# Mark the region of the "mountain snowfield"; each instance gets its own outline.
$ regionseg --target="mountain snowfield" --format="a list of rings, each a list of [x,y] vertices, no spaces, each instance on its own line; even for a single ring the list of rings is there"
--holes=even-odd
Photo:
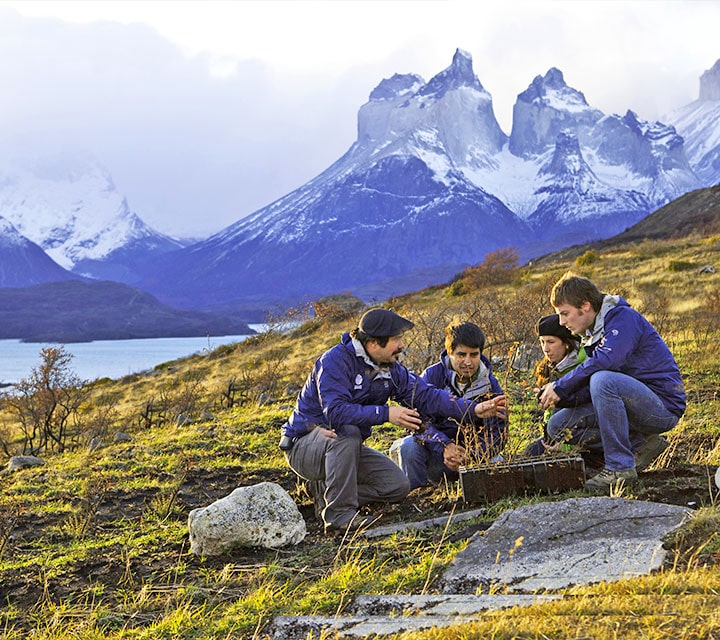
[[[513,245],[524,260],[567,245],[613,236],[688,191],[720,182],[720,61],[701,78],[700,99],[656,122],[644,121],[634,112],[607,115],[588,104],[582,92],[568,86],[558,68],[536,76],[515,102],[511,133],[503,132],[494,115],[492,97],[474,73],[470,55],[458,49],[450,66],[426,82],[417,74],[397,74],[381,81],[358,111],[358,139],[343,156],[310,182],[199,243],[176,251],[178,243],[147,228],[114,188],[109,174],[91,164],[83,171],[35,169],[0,173],[0,214],[66,268],[97,277],[111,277],[143,288],[169,304],[197,308],[256,309],[348,290],[369,299],[378,299],[447,280],[466,266],[480,262],[488,252]]]
[[[151,229],[130,209],[126,200],[116,189],[109,172],[92,160],[63,158],[37,161],[32,164],[20,163],[0,171],[0,214],[13,225],[18,232],[39,246],[58,264],[68,270],[82,271],[77,266],[112,260],[113,253],[139,244],[148,250],[167,250],[180,247],[179,243]]]

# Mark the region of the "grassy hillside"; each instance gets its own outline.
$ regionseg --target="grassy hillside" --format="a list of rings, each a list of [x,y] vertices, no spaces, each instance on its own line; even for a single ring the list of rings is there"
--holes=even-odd
[[[341,298],[324,301],[322,317],[309,319],[296,309],[291,331],[279,321],[266,334],[117,380],[101,380],[83,389],[63,447],[49,445],[41,454],[47,464],[0,476],[0,639],[264,638],[273,615],[342,612],[357,593],[432,593],[443,569],[465,545],[472,529],[467,522],[369,540],[325,538],[313,515],[312,503],[276,448],[279,430],[314,359],[356,323],[358,311]],[[531,371],[517,368],[524,344],[534,344],[535,319],[551,311],[547,295],[552,284],[567,268],[592,278],[604,291],[621,294],[651,319],[670,345],[684,374],[689,402],[687,413],[670,436],[672,446],[626,495],[700,507],[696,518],[668,543],[670,554],[664,570],[652,576],[568,590],[572,598],[556,603],[486,615],[474,625],[404,637],[420,638],[615,637],[619,629],[626,638],[707,638],[720,636],[720,519],[709,475],[719,465],[720,369],[720,274],[698,272],[707,264],[720,268],[720,236],[667,241],[646,241],[519,268],[509,255],[494,256],[450,283],[387,302],[417,323],[410,335],[406,363],[417,371],[438,357],[445,323],[455,317],[472,319],[485,329],[499,380],[511,398],[511,457],[540,432],[539,413],[533,403]],[[308,538],[296,547],[277,550],[239,549],[223,557],[203,558],[189,553],[187,514],[241,487],[264,481],[277,482],[293,495],[308,523]],[[405,504],[379,508],[384,523],[427,518],[477,507],[463,503],[455,484],[413,491]],[[7,398],[0,411],[0,440],[7,454],[19,453],[27,439]],[[570,494],[508,498],[488,506],[485,525],[504,510],[529,502],[564,499]],[[368,444],[384,450],[400,432],[390,424],[378,428]]]

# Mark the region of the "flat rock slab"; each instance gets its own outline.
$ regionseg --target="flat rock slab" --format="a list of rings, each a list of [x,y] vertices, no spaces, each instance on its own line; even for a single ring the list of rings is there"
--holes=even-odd
[[[406,632],[456,625],[466,621],[457,616],[363,617],[284,616],[275,618],[273,625],[272,640],[303,640],[325,638],[373,638]]]
[[[348,638],[371,638],[411,631],[451,626],[478,619],[477,615],[484,611],[519,606],[527,606],[560,597],[539,595],[415,595],[393,596],[370,595],[357,597],[354,604],[355,614],[348,616],[279,616],[273,620],[272,640],[306,640],[310,637],[321,637],[322,633],[333,632],[331,637]]]
[[[504,591],[518,593],[562,589],[570,586],[617,580],[648,573],[662,566],[666,553],[662,546],[662,538],[685,521],[691,511],[684,507],[622,498],[589,497],[569,499],[559,502],[542,502],[506,512],[482,535],[478,536],[457,556],[442,578],[445,593],[476,593],[478,589],[489,593],[493,586],[503,585]]]
[[[470,511],[450,514],[434,518],[416,522],[407,522],[399,524],[389,525],[372,528],[367,530],[362,533],[363,537],[368,538],[372,538],[386,536],[396,533],[413,529],[422,529],[435,526],[443,526],[447,525],[449,521],[455,523],[482,516],[486,513],[486,508],[481,508]]]
[[[488,594],[484,595],[464,594],[429,594],[427,595],[362,595],[355,598],[352,609],[355,614],[397,616],[417,615],[432,616],[467,616],[490,610],[495,610],[517,606],[528,606],[562,598],[562,595],[544,594]]]

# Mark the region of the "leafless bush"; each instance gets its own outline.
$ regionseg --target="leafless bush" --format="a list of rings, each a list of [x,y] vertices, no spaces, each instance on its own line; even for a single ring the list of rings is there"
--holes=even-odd
[[[698,353],[705,354],[716,353],[715,345],[720,337],[720,292],[716,291],[711,291],[707,295],[703,303],[695,313],[692,322],[683,323],[689,332],[691,341]]]
[[[197,418],[205,407],[201,402],[205,394],[205,388],[203,384],[204,376],[203,371],[192,371],[175,380],[160,393],[160,405],[164,407],[169,415],[174,417],[185,416],[190,419]]]
[[[333,321],[340,321],[355,317],[365,308],[365,303],[359,298],[348,293],[324,297],[318,300],[313,303],[314,313],[315,317],[319,319],[326,318]]]
[[[669,323],[671,318],[670,307],[670,296],[659,286],[654,285],[640,288],[639,293],[641,301],[637,306],[638,311],[651,321],[656,330],[662,335],[668,334]]]
[[[40,364],[32,369],[29,377],[21,380],[15,385],[14,391],[5,393],[2,398],[5,408],[15,415],[18,420],[23,438],[22,449],[23,453],[35,453],[47,449],[63,452],[70,436],[76,436],[79,425],[78,411],[87,396],[87,390],[83,387],[84,382],[72,371],[70,364],[73,356],[62,347],[44,347],[40,353]]]
[[[248,402],[259,402],[266,398],[279,394],[285,381],[285,364],[288,352],[284,349],[275,349],[270,351],[263,357],[259,357],[246,362],[236,373],[222,392],[224,406],[242,405]]]
[[[268,310],[265,316],[265,322],[266,328],[265,332],[256,337],[256,340],[272,340],[278,335],[287,332],[288,330],[309,320],[313,317],[313,308],[312,303],[308,302],[295,307],[277,308]]]
[[[285,349],[275,349],[270,351],[262,358],[258,359],[253,363],[255,370],[255,383],[254,385],[257,400],[265,396],[272,396],[276,395],[283,381],[282,374],[284,370],[287,353]]]
[[[15,500],[0,503],[0,557],[6,549],[11,538],[14,529],[23,512],[23,508],[21,504]]]
[[[412,320],[416,325],[411,333],[403,363],[410,369],[419,373],[438,360],[440,354],[444,348],[445,328],[450,321],[458,318],[457,308],[446,308],[438,307],[431,309],[417,311],[412,314]]]
[[[538,319],[552,311],[549,305],[549,287],[545,285],[523,287],[516,290],[513,295],[490,289],[475,294],[467,298],[465,306],[467,318],[482,328],[486,335],[488,348],[492,350],[491,355],[498,351],[503,354],[514,344],[536,341],[535,328]]]
[[[106,393],[99,395],[89,407],[87,412],[83,417],[83,432],[82,436],[86,440],[92,437],[102,438],[106,437],[112,428],[120,418],[120,414],[117,409],[117,405],[120,395],[117,391],[114,393]]]

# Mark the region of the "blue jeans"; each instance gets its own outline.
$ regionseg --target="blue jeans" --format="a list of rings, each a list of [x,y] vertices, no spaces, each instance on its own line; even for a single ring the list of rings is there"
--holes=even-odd
[[[412,436],[407,436],[392,443],[390,451],[390,456],[398,465],[408,478],[411,490],[415,488],[427,485],[431,482],[438,483],[445,474],[450,480],[458,480],[459,473],[452,471],[443,464],[442,448],[436,451],[419,443],[417,439]]]
[[[444,452],[441,443],[437,442],[423,445],[414,436],[407,436],[393,442],[390,449],[390,456],[402,470],[408,478],[411,490],[418,487],[425,486],[431,483],[438,483],[444,478],[456,482],[460,476],[459,472],[451,470],[444,463]],[[504,458],[499,453],[495,453],[488,462],[498,462]],[[483,452],[474,451],[474,455],[479,459]]]
[[[591,447],[599,432],[605,459],[605,467],[611,470],[627,470],[635,467],[634,451],[642,445],[648,435],[666,432],[676,426],[679,419],[666,408],[659,397],[643,383],[630,376],[615,371],[601,371],[592,375],[589,383],[592,403],[569,409],[559,409],[548,422],[548,434],[560,441],[563,428],[568,428],[578,444],[588,443]]]

